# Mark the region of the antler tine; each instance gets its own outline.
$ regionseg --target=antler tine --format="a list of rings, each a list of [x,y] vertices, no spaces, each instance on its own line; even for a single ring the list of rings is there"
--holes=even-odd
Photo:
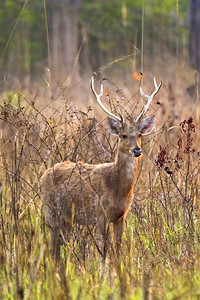
[[[94,77],[92,76],[90,80],[90,83],[92,91],[95,96],[98,103],[104,112],[111,117],[116,120],[120,122],[121,124],[122,120],[120,117],[119,117],[115,115],[106,108],[105,107],[102,103],[100,99],[103,95],[103,84],[101,84],[100,92],[98,95],[96,91],[95,92],[94,83]]]
[[[158,92],[160,88],[162,85],[162,80],[161,82],[158,87],[158,85],[157,85],[155,77],[154,78],[154,82],[155,88],[154,92],[150,95],[146,95],[143,91],[141,87],[140,88],[140,92],[141,96],[142,96],[148,99],[147,103],[146,104],[141,112],[137,118],[136,118],[135,122],[136,124],[147,111],[153,98]]]

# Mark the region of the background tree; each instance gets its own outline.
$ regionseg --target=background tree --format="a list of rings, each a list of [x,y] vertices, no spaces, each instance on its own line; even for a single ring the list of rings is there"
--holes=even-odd
[[[198,0],[191,0],[190,5],[190,41],[189,45],[190,51],[190,58],[191,64],[196,70],[200,71],[200,1]]]
[[[78,21],[78,12],[80,0],[53,0],[49,2],[47,9],[48,13],[49,38],[50,50],[50,59],[51,73],[52,77],[51,80],[54,87],[59,84],[69,84],[73,81],[77,81],[79,76],[79,64],[76,58],[78,55],[79,44]]]
[[[187,58],[189,0],[181,0],[176,13],[177,0],[164,1],[156,0],[152,2],[144,1],[144,8],[142,0],[133,1],[111,0],[94,1],[90,0],[53,0],[47,1],[47,16],[44,9],[44,2],[40,0],[29,1],[19,0],[0,0],[0,55],[1,59],[0,74],[0,80],[5,73],[7,81],[0,88],[4,89],[10,86],[10,81],[16,80],[22,84],[27,77],[32,86],[33,79],[42,84],[45,69],[51,68],[52,83],[56,86],[63,83],[68,84],[72,79],[76,82],[80,75],[85,77],[92,70],[96,71],[103,66],[124,56],[132,54],[133,57],[111,65],[109,69],[110,75],[116,74],[116,65],[124,75],[136,69],[140,71],[142,40],[144,51],[143,55],[145,68],[148,69],[156,66],[159,59],[163,61],[177,55],[177,44],[179,58]],[[48,60],[48,38],[50,47],[50,60]],[[76,59],[81,45],[83,45],[77,61]]]

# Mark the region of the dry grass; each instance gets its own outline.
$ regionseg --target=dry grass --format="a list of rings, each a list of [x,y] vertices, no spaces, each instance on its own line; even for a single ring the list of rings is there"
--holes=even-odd
[[[62,249],[62,265],[58,274],[49,254],[49,232],[46,226],[37,184],[45,169],[57,162],[64,160],[82,160],[89,163],[106,162],[114,159],[116,142],[107,131],[101,117],[90,108],[86,108],[85,112],[79,111],[72,100],[64,95],[56,105],[50,103],[42,108],[37,96],[33,98],[19,94],[4,95],[0,106],[1,136],[0,154],[1,182],[0,207],[0,264],[0,299],[119,299],[123,297],[130,299],[139,299],[151,297],[155,299],[197,299],[200,295],[200,275],[199,218],[200,180],[199,176],[200,166],[200,142],[199,138],[200,124],[197,107],[192,113],[191,104],[186,104],[191,110],[181,111],[182,99],[174,92],[174,85],[171,86],[164,81],[164,87],[153,103],[151,112],[155,113],[157,117],[156,131],[143,140],[144,155],[140,163],[140,170],[132,208],[125,229],[120,259],[116,261],[111,252],[106,261],[106,268],[103,275],[99,254],[90,232],[81,226],[75,227],[68,245]],[[124,90],[117,89],[109,83],[105,99],[113,110],[124,114],[128,119],[135,115],[135,107],[139,112],[142,101],[137,94],[133,97]]]

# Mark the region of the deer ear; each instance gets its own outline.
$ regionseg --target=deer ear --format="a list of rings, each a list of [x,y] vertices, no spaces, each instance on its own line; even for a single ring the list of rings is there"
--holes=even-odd
[[[155,116],[149,116],[145,118],[142,123],[140,127],[140,133],[143,135],[150,133],[153,128],[154,128],[155,124]]]
[[[119,122],[112,118],[108,117],[107,120],[107,124],[109,131],[113,134],[118,136],[120,131],[119,124]]]

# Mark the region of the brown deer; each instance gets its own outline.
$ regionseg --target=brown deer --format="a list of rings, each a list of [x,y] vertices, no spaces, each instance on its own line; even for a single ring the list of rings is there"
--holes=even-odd
[[[135,122],[129,125],[123,121],[123,118],[115,115],[104,107],[100,99],[103,94],[103,83],[101,86],[100,94],[97,94],[94,88],[94,79],[92,76],[91,81],[91,87],[98,103],[104,111],[109,116],[107,120],[109,131],[119,137],[117,153],[114,162],[101,164],[88,164],[81,162],[74,163],[70,161],[61,162],[56,164],[45,172],[40,181],[40,187],[43,198],[46,221],[51,231],[51,249],[53,257],[57,262],[60,258],[60,246],[67,237],[74,223],[85,225],[95,225],[103,238],[106,242],[106,234],[105,225],[112,221],[113,225],[114,241],[117,250],[119,248],[123,230],[123,225],[128,211],[131,205],[133,198],[133,189],[137,178],[138,158],[142,152],[140,146],[141,135],[147,134],[153,129],[155,122],[155,116],[148,116],[139,124],[142,117],[146,113],[155,94],[159,91],[161,84],[158,87],[154,78],[155,90],[150,96],[144,94],[140,87],[141,95],[148,99],[147,103],[135,121]]]

